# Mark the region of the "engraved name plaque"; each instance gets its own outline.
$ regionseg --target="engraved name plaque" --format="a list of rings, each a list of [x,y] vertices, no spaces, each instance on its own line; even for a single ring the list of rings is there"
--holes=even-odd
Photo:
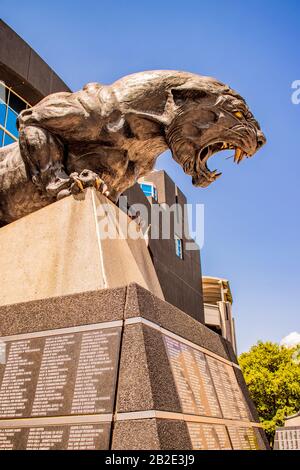
[[[5,345],[6,360],[0,366],[0,449],[108,449],[111,420],[115,397],[115,387],[119,354],[121,326],[115,322],[99,324],[40,332],[1,338]],[[90,420],[90,416],[99,417],[98,421]]]
[[[0,364],[0,418],[15,418],[71,415],[112,412],[120,338],[120,327],[103,328],[99,325],[92,325],[87,331],[83,327],[71,328],[42,333],[34,333],[6,339],[2,338],[6,345],[6,364]]]
[[[184,342],[164,334],[164,340],[181,404],[183,416],[186,421],[192,443],[194,449],[257,449],[258,432],[249,422],[251,418],[250,411],[241,391],[231,364],[211,356]],[[188,414],[199,417],[199,422],[189,422]],[[216,422],[201,422],[201,418],[214,418]]]
[[[111,423],[106,423],[96,424],[75,425],[55,425],[51,426],[43,425],[31,427],[7,428],[0,428],[0,450],[17,450],[21,449],[32,450],[103,450],[108,449],[110,430]]]
[[[286,427],[282,427],[277,429],[275,434],[274,445],[274,450],[300,450],[300,426],[288,426]]]
[[[211,424],[201,423],[187,423],[188,428],[190,436],[192,443],[193,449],[198,450],[230,450],[232,449],[227,430],[224,425]]]

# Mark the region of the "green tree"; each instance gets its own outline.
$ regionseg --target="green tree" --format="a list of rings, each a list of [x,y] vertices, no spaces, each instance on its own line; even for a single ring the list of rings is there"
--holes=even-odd
[[[271,445],[272,446],[276,427],[283,425],[285,417],[297,412],[300,410],[300,345],[292,348],[285,347],[271,342],[259,342],[251,348],[249,352],[242,353],[239,358],[239,362],[252,399],[257,409],[258,413]]]

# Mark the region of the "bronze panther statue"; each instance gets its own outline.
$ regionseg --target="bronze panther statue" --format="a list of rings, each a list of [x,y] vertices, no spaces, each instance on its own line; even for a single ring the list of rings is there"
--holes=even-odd
[[[0,223],[4,225],[72,193],[77,193],[92,184],[115,202],[120,193],[134,184],[138,178],[152,170],[159,155],[169,148],[173,157],[192,178],[193,185],[206,187],[220,176],[216,171],[212,172],[207,167],[208,158],[223,149],[235,148],[235,160],[238,164],[243,158],[252,156],[265,142],[265,138],[243,98],[227,86],[212,78],[185,72],[161,70],[138,73],[123,78],[108,86],[92,82],[76,93],[57,93],[50,95],[31,108],[23,111],[18,118],[19,142],[0,149]]]

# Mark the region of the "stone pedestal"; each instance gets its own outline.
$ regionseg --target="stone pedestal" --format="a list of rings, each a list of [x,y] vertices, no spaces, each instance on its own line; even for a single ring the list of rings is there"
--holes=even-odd
[[[163,294],[144,239],[136,223],[106,198],[94,190],[88,189],[83,200],[76,200],[71,196],[46,207],[0,229],[1,288],[0,305],[4,305],[98,289],[119,287],[135,281],[163,299]],[[129,230],[131,237],[126,236]]]
[[[143,239],[132,240],[121,237],[110,239],[103,236],[106,229],[118,230],[119,235],[131,222],[123,212],[116,219],[113,205],[90,189],[83,201],[65,199],[0,230],[1,262],[0,351],[0,449],[107,449],[122,450],[145,449],[151,450],[228,449],[267,449],[267,443],[230,343],[191,317],[164,301],[150,257]],[[102,214],[107,215],[105,228]]]
[[[0,369],[0,449],[113,449],[117,450],[150,449],[267,449],[267,443],[230,344],[195,320],[135,283],[123,288],[99,290],[0,307],[0,316],[2,351]]]

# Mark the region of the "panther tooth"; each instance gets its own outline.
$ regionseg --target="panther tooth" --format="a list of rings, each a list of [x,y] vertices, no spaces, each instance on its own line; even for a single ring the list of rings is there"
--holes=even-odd
[[[243,151],[242,152],[239,158],[238,163],[238,164],[241,163],[244,158],[245,155]]]
[[[237,163],[239,163],[241,156],[243,152],[241,148],[236,148],[234,157],[234,161]]]
[[[215,180],[219,178],[222,174],[220,171],[218,174],[217,170],[213,170],[215,171],[211,172],[211,175],[210,175],[213,180]]]

